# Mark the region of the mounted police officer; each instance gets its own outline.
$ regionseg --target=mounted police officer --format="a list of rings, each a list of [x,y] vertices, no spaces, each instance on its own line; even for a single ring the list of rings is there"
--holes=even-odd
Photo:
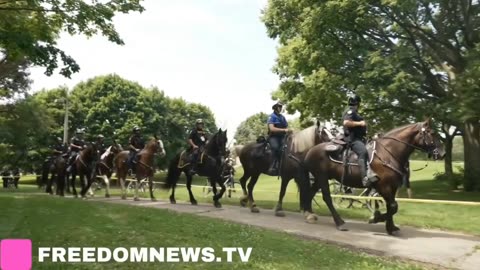
[[[204,129],[204,123],[203,119],[197,119],[195,123],[195,128],[191,130],[188,139],[188,143],[190,147],[188,152],[191,152],[191,165],[190,174],[192,175],[196,173],[198,163],[198,159],[199,155],[202,151],[208,140],[208,135]]]
[[[68,161],[68,165],[67,172],[71,172],[73,163],[81,150],[83,150],[86,146],[85,142],[84,141],[84,130],[82,129],[77,129],[74,137],[72,137],[69,149],[70,153]]]
[[[133,170],[134,166],[133,166],[138,160],[138,154],[145,146],[145,142],[141,135],[140,128],[137,126],[135,126],[132,131],[132,135],[129,139],[129,153],[128,164]]]
[[[278,169],[282,153],[282,149],[284,141],[286,134],[290,132],[286,118],[281,114],[284,105],[280,102],[276,102],[272,107],[273,113],[269,117],[267,122],[268,126],[268,141],[272,150],[274,157],[274,159],[268,171],[268,174],[273,175],[278,175]]]
[[[349,97],[348,102],[349,108],[344,112],[343,117],[344,134],[347,141],[350,144],[352,151],[356,153],[358,157],[358,162],[362,179],[362,183],[365,187],[369,187],[374,182],[378,180],[377,177],[371,169],[369,165],[369,156],[366,147],[366,143],[367,125],[363,117],[359,114],[358,110],[360,106],[361,100],[360,96],[355,94]]]
[[[97,135],[95,144],[98,152],[100,156],[101,155],[105,152],[106,148],[104,142],[104,136],[102,134],[98,134],[100,135]]]
[[[50,167],[52,163],[57,157],[66,153],[67,152],[67,148],[65,144],[63,142],[62,138],[58,137],[55,138],[55,142],[51,147],[51,154],[45,161],[46,168],[50,168]]]

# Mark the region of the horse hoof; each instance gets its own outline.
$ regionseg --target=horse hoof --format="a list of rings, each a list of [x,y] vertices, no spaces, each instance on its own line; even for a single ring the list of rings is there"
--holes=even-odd
[[[344,224],[336,226],[336,229],[340,231],[348,231],[348,229],[344,227]]]
[[[172,199],[170,199],[170,203],[172,204],[176,204],[176,200]]]
[[[314,224],[316,223],[318,218],[317,217],[315,214],[309,214],[306,218],[306,222],[310,224]]]
[[[280,217],[285,217],[285,212],[282,210],[278,210],[276,211],[275,212],[275,216]]]
[[[140,198],[136,197],[135,196],[134,201],[140,201]]]
[[[87,197],[86,196],[82,196],[82,200],[87,200]]]
[[[110,194],[105,194],[106,199],[107,198],[110,198]]]
[[[252,206],[251,208],[251,212],[254,213],[259,213],[260,212],[259,208],[255,207],[257,206]]]
[[[192,200],[191,203],[193,205],[198,205],[198,202],[196,200]]]
[[[152,196],[151,201],[156,202],[157,200],[157,199],[153,197]]]
[[[217,208],[221,208],[222,206],[223,205],[219,202],[214,202],[214,206]]]
[[[393,236],[399,236],[400,235],[400,231],[398,230],[394,230],[396,231],[387,231],[388,235]]]
[[[240,203],[241,207],[246,207],[247,204],[246,201],[240,200]]]
[[[122,195],[121,198],[122,200],[126,200],[127,198],[127,196],[126,195]]]

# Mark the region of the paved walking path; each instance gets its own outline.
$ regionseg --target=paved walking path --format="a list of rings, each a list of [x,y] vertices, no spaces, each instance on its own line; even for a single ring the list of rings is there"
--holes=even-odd
[[[366,252],[384,256],[388,256],[412,260],[444,267],[471,270],[480,270],[480,238],[461,234],[419,229],[403,226],[399,237],[394,237],[386,234],[384,224],[371,225],[363,222],[348,220],[346,226],[350,231],[344,232],[336,231],[331,217],[319,217],[318,224],[308,224],[304,222],[303,214],[286,211],[287,217],[276,217],[272,210],[261,209],[260,213],[253,214],[246,208],[224,205],[222,209],[217,209],[210,205],[202,204],[194,207],[188,203],[178,202],[175,206],[165,201],[152,202],[145,199],[143,201],[135,202],[131,200],[121,200],[117,198],[96,198],[92,200],[164,209],[231,221],[289,233],[298,236],[362,250]]]

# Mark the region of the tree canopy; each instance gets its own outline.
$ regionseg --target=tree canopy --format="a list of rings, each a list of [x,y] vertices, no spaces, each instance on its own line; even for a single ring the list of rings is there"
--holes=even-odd
[[[237,144],[247,144],[253,142],[255,142],[258,137],[264,135],[262,136],[267,136],[267,124],[268,114],[261,112],[249,117],[244,121],[240,124],[236,131],[234,138]]]
[[[127,80],[117,75],[99,76],[77,84],[70,92],[65,88],[60,88],[40,91],[33,96],[36,102],[44,107],[53,123],[48,130],[49,136],[34,146],[44,149],[54,142],[54,137],[62,137],[63,131],[64,104],[62,98],[68,98],[70,108],[69,129],[70,138],[77,128],[86,128],[86,139],[93,141],[98,134],[104,135],[108,144],[114,139],[125,147],[131,134],[133,126],[137,125],[142,128],[142,133],[146,139],[151,138],[155,133],[163,140],[167,151],[167,158],[159,161],[161,166],[181,149],[186,146],[187,131],[194,127],[195,118],[204,118],[206,129],[212,132],[216,132],[216,126],[214,116],[209,108],[201,104],[189,103],[181,99],[166,97],[162,91],[154,87],[146,88],[135,82]]]
[[[56,45],[56,41],[62,31],[72,35],[82,34],[88,37],[98,34],[105,36],[109,41],[122,45],[123,41],[116,30],[112,20],[117,13],[128,13],[132,11],[141,12],[145,9],[140,4],[141,0],[113,0],[107,1],[59,0],[40,0],[18,1],[6,0],[8,1],[0,1],[0,48],[7,57],[15,62],[21,59],[29,60],[33,65],[45,67],[47,75],[51,75],[56,69],[60,69],[59,73],[69,78],[72,73],[78,72],[80,68],[74,59]],[[0,71],[2,65],[0,61]]]
[[[303,0],[270,0],[262,18],[270,37],[279,40],[278,58],[274,70],[283,81],[274,96],[289,102],[289,109],[301,111],[303,118],[318,115],[324,119],[338,121],[344,108],[347,92],[355,92],[362,96],[363,113],[369,121],[370,130],[386,130],[405,123],[420,120],[426,116],[433,116],[439,125],[447,124],[459,127],[468,139],[464,141],[466,145],[465,160],[466,190],[480,189],[480,169],[477,165],[480,161],[480,115],[476,107],[479,101],[478,90],[480,37],[479,33],[480,21],[479,13],[480,5],[477,1],[419,0],[323,0],[319,1]]]

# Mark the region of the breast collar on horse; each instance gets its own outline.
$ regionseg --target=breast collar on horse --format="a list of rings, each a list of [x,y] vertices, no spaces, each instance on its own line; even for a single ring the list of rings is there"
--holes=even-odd
[[[372,162],[375,156],[381,161],[383,165],[391,169],[397,173],[402,177],[404,177],[408,172],[405,171],[405,169],[400,169],[397,168],[393,165],[383,160],[377,153],[376,146],[376,142],[380,145],[385,149],[401,168],[405,167],[406,166],[401,166],[402,164],[389,149],[383,144],[379,142],[379,139],[388,139],[396,141],[413,148],[419,150],[423,152],[427,152],[429,151],[417,146],[416,146],[393,137],[388,136],[384,136],[380,138],[373,141],[373,149],[372,156],[370,162]],[[424,143],[426,144],[426,139],[424,134],[425,130],[422,130],[423,138]]]

